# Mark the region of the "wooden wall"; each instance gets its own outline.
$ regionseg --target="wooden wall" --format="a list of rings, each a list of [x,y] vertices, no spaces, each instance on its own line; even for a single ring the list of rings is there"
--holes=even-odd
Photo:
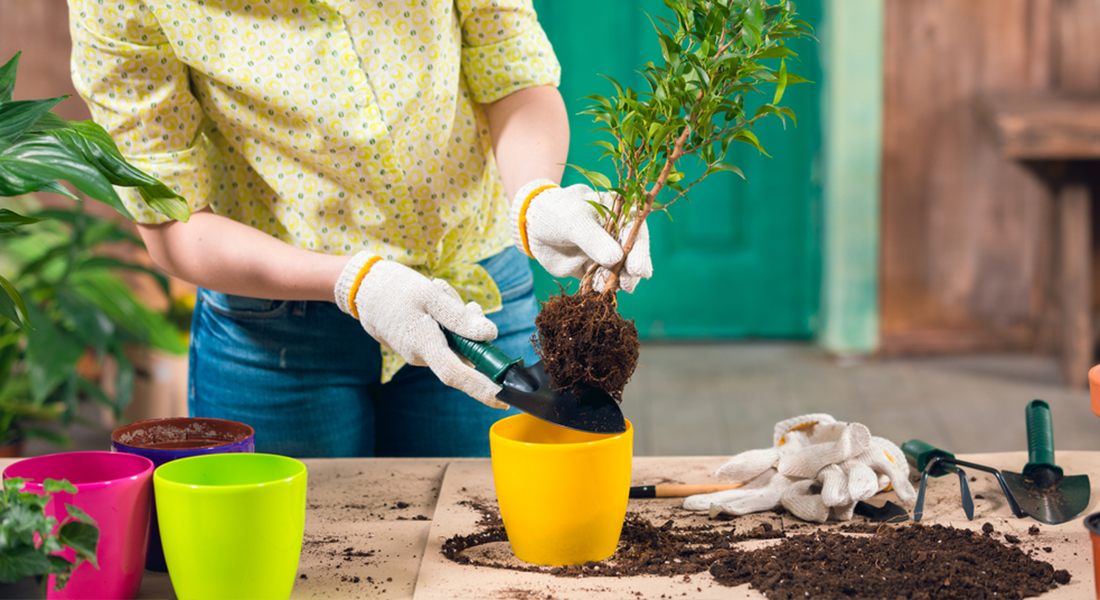
[[[1057,306],[1052,295],[1052,197],[1033,171],[1002,157],[979,117],[978,104],[983,95],[1005,92],[1051,90],[1100,91],[1100,3],[1095,0],[886,0],[880,302],[882,352],[895,353],[1008,350],[1051,352],[1057,347]]]

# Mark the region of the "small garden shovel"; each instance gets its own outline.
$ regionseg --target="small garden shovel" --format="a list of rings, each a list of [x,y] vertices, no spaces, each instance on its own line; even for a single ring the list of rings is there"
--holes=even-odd
[[[570,429],[599,434],[617,434],[626,432],[625,419],[617,402],[606,392],[592,388],[580,396],[564,390],[558,390],[546,372],[542,360],[529,367],[525,367],[522,358],[512,358],[491,343],[474,341],[444,330],[451,348],[471,362],[475,368],[503,388],[497,395],[498,400],[542,420]]]
[[[1003,472],[1005,480],[1023,511],[1037,520],[1050,524],[1064,523],[1073,519],[1088,507],[1090,496],[1090,482],[1087,475],[1064,475],[1062,468],[1054,464],[1053,430],[1049,405],[1041,400],[1032,400],[1025,409],[1028,446],[1028,462],[1021,473]]]

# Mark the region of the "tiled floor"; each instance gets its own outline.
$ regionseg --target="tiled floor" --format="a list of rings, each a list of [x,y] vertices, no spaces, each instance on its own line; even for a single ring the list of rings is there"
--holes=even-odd
[[[901,443],[916,437],[955,453],[1026,450],[1024,408],[1031,399],[1040,398],[1052,405],[1056,450],[1100,450],[1100,418],[1091,412],[1087,391],[1070,390],[1061,384],[1055,358],[1029,355],[1003,355],[889,359],[839,362],[811,344],[763,342],[728,344],[647,344],[642,347],[640,365],[624,394],[623,410],[636,427],[635,455],[730,455],[744,450],[771,446],[773,425],[779,420],[812,412],[829,413],[839,420],[864,422],[873,434]],[[77,427],[73,430],[75,449],[109,449],[109,433],[106,427]],[[57,452],[58,448],[35,442],[26,449],[29,455]]]

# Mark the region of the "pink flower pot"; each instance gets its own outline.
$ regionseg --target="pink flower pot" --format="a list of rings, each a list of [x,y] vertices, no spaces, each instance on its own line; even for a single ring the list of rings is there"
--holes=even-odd
[[[78,489],[78,494],[55,492],[46,507],[46,514],[63,521],[68,517],[66,504],[77,507],[96,520],[100,533],[97,554],[99,569],[85,561],[74,570],[67,586],[62,591],[56,591],[53,575],[48,583],[48,599],[132,599],[137,596],[143,578],[150,523],[153,464],[151,460],[137,455],[109,452],[70,452],[24,459],[7,467],[3,472],[3,478],[19,477],[28,480],[25,490],[43,494],[42,482],[46,479],[66,479]],[[61,556],[74,561],[75,552],[67,549]]]

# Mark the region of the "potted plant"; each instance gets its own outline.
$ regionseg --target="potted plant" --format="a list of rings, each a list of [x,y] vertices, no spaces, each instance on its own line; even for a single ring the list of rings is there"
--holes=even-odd
[[[22,210],[0,209],[0,267],[0,283],[0,391],[0,446],[35,435],[65,444],[65,433],[37,426],[36,422],[59,421],[64,428],[75,419],[79,398],[89,398],[109,406],[117,417],[129,401],[135,370],[124,350],[129,343],[149,345],[178,353],[186,350],[176,330],[163,316],[143,306],[124,282],[110,272],[119,269],[142,271],[153,276],[167,292],[167,278],[141,265],[104,255],[100,250],[111,243],[142,244],[138,238],[109,221],[92,217],[83,211],[83,201],[59,182],[66,181],[85,195],[107,204],[130,218],[113,186],[136,187],[150,207],[174,219],[185,220],[190,216],[185,201],[165,186],[126,162],[107,132],[91,121],[69,122],[49,111],[66,96],[42,100],[12,100],[19,53],[0,68],[0,198],[21,196],[8,205]],[[82,375],[76,365],[88,352],[97,359],[110,354],[118,364],[113,397],[104,392],[97,381]],[[26,195],[36,192],[56,193],[75,199],[75,209],[27,212],[31,202]]]
[[[607,273],[602,290],[597,287],[598,264],[587,272],[573,295],[562,290],[544,303],[536,320],[535,348],[553,382],[580,395],[587,386],[602,389],[618,399],[638,362],[638,330],[615,310],[619,275],[646,218],[686,197],[691,188],[709,175],[728,171],[745,178],[738,166],[723,161],[731,144],[741,141],[767,154],[752,129],[756,121],[771,116],[796,121],[792,110],[780,105],[786,86],[807,81],[787,70],[788,60],[797,57],[785,44],[788,39],[812,35],[810,26],[797,18],[792,2],[760,0],[663,0],[675,18],[657,17],[654,23],[664,64],[647,63],[639,69],[649,88],[640,92],[611,80],[615,96],[587,96],[594,103],[581,113],[590,116],[611,139],[597,141],[614,165],[616,182],[602,173],[571,165],[595,187],[612,195],[610,208],[594,202],[608,233],[623,242],[624,258]],[[680,167],[681,160],[691,155],[701,162],[699,170],[689,177]],[[754,108],[747,99],[756,94],[764,100]],[[764,85],[774,84],[774,90],[765,97]]]
[[[68,516],[58,529],[57,518],[45,515],[45,508],[50,499],[49,494],[60,491],[77,494],[77,489],[66,480],[47,479],[42,483],[47,496],[23,491],[26,481],[19,478],[3,480],[3,489],[0,493],[0,598],[46,598],[45,587],[49,575],[55,575],[56,590],[63,589],[74,569],[85,560],[98,568],[96,550],[99,538],[99,530],[94,520],[81,510],[71,505],[66,505]],[[76,552],[75,562],[54,554],[68,548]]]

